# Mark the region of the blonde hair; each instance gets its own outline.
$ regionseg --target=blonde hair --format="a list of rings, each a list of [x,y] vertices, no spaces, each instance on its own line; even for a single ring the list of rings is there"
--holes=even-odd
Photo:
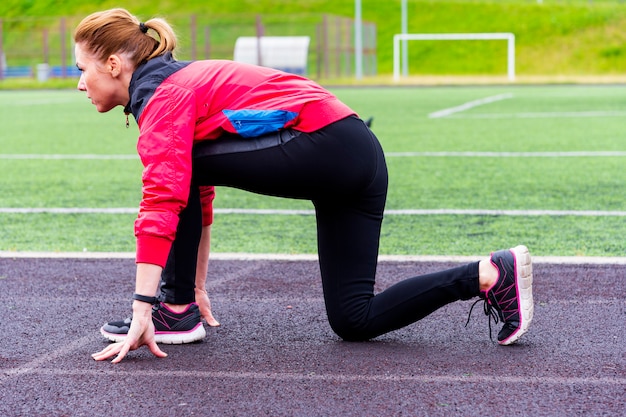
[[[176,46],[176,36],[172,28],[163,18],[153,18],[144,23],[124,9],[116,8],[94,13],[84,18],[75,29],[74,36],[74,42],[82,44],[101,61],[106,60],[111,54],[127,54],[132,63],[137,67],[142,63],[168,52],[173,52]],[[153,30],[158,36],[158,40],[149,34],[148,29]]]

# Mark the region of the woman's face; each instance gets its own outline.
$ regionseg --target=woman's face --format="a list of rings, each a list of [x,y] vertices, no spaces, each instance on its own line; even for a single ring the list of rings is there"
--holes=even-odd
[[[78,42],[75,47],[76,65],[81,72],[81,76],[77,86],[78,90],[86,92],[87,98],[89,98],[99,112],[107,112],[115,107],[119,105],[125,106],[129,100],[128,88],[132,72],[128,73],[128,71],[125,67],[123,57],[118,55],[112,55],[104,62],[98,60]]]

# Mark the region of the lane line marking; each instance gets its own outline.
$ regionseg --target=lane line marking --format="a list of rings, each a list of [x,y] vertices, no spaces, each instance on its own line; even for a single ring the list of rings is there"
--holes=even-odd
[[[547,216],[561,217],[565,216],[584,217],[626,217],[626,211],[582,210],[513,210],[469,209],[391,209],[385,210],[384,214],[390,216],[422,216],[445,215],[484,216],[524,216],[528,217]],[[22,208],[16,207],[14,208],[0,208],[0,214],[138,214],[138,208],[79,208]],[[316,211],[308,209],[251,209],[229,208],[216,208],[213,213],[220,214],[265,215],[282,215],[314,216]]]
[[[84,347],[95,340],[96,340],[94,336],[85,336],[67,344],[63,344],[63,346],[56,350],[42,355],[20,366],[14,368],[4,369],[0,372],[0,384],[5,382],[7,380],[27,373],[31,374],[40,372],[40,368],[47,363],[51,362],[61,357],[70,355],[75,351]]]
[[[0,208],[0,213],[7,214],[138,214],[138,208],[81,208],[75,207],[77,208]]]
[[[392,157],[462,157],[467,158],[472,157],[485,158],[559,158],[582,157],[622,157],[626,156],[626,151],[579,151],[557,152],[493,152],[485,151],[481,152],[467,151],[461,151],[457,152],[451,151],[443,151],[441,152],[391,152],[385,153],[385,156]]]
[[[489,113],[467,114],[459,114],[451,115],[451,118],[460,119],[500,119],[531,118],[578,118],[601,117],[622,117],[626,116],[626,112],[622,111],[580,111],[578,112],[530,112],[508,113]]]
[[[135,252],[70,252],[0,251],[0,258],[67,259],[135,259]],[[314,254],[275,254],[253,253],[225,253],[213,252],[209,255],[211,260],[257,261],[318,261],[318,256]],[[597,265],[626,265],[626,257],[553,256],[532,256],[533,264],[551,264],[582,265],[586,264]],[[473,262],[487,257],[487,254],[470,256],[460,255],[379,255],[378,260],[382,262],[417,262],[466,263]]]
[[[453,107],[433,112],[428,115],[429,118],[441,118],[449,116],[453,114],[465,111],[476,107],[495,102],[513,98],[513,94],[509,93],[506,93],[475,100]]]
[[[14,107],[19,106],[49,105],[52,104],[78,104],[79,102],[73,98],[64,98],[60,97],[58,98],[45,98],[29,100],[28,101],[20,100],[19,99],[13,102],[0,102],[0,106]]]
[[[468,157],[511,158],[543,158],[547,157],[551,158],[588,157],[622,157],[626,156],[626,151],[536,151],[534,152],[480,151],[408,151],[406,152],[385,152],[385,157]],[[135,160],[139,160],[138,156],[129,154],[110,154],[106,155],[92,154],[0,154],[0,160]]]
[[[281,304],[323,304],[324,300],[322,296],[314,296],[303,298],[286,296],[282,297],[248,297],[236,295],[225,295],[212,295],[211,299],[219,300],[222,303],[234,303],[258,305],[259,304],[268,304],[272,305]],[[570,306],[574,305],[585,306],[601,306],[605,307],[609,306],[626,304],[626,299],[613,297],[604,299],[557,299],[535,300],[535,305],[547,306],[554,305],[563,305]],[[20,296],[11,296],[11,300],[28,303],[60,303],[67,302],[69,297]],[[220,285],[235,279],[240,280],[249,273],[259,268],[259,265],[252,264],[256,266],[250,266],[244,269],[238,269],[236,273],[229,274],[229,278],[216,279],[210,281],[210,286],[214,292]],[[72,300],[83,302],[91,302],[128,303],[129,297],[123,297],[119,296],[111,297],[82,297],[71,297]],[[471,302],[467,301],[467,306],[471,305]]]
[[[98,377],[102,375],[120,377],[133,377],[167,378],[176,377],[180,378],[233,379],[268,380],[327,381],[350,382],[375,381],[380,382],[412,381],[416,382],[449,383],[461,382],[473,384],[479,382],[483,384],[513,383],[518,384],[583,385],[600,385],[619,386],[626,385],[626,378],[620,377],[558,377],[527,375],[517,376],[478,375],[474,374],[456,376],[440,375],[386,375],[339,374],[333,373],[315,373],[275,372],[269,371],[257,372],[218,371],[146,370],[138,369],[131,371],[100,369],[75,369],[71,370],[51,369],[40,369],[31,373],[51,376],[75,376],[92,375]]]
[[[108,155],[102,154],[0,154],[0,159],[9,160],[139,160],[138,155],[126,154],[112,154]]]

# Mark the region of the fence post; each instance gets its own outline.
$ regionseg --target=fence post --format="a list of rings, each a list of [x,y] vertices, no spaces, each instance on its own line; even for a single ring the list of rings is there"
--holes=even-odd
[[[4,20],[0,19],[0,80],[3,80],[4,76],[4,58],[3,39],[3,21]]]
[[[361,0],[356,0],[355,5],[354,38],[355,72],[355,78],[358,80],[362,79],[363,75],[363,32],[362,11],[362,7]]]
[[[67,61],[66,40],[66,21],[65,17],[62,17],[60,23],[60,37],[61,59],[61,76],[63,79],[67,78],[67,66],[66,59]]]
[[[190,37],[191,41],[191,60],[196,62],[197,58],[197,41],[196,37],[197,33],[197,19],[195,14],[192,14],[190,20],[190,29],[191,33]]]
[[[42,33],[43,47],[43,63],[49,63],[49,35],[48,30],[49,29],[45,28]]]
[[[261,19],[261,15],[257,14],[256,18],[256,22],[257,44],[257,64],[258,66],[262,66],[262,55],[261,40],[264,35],[264,31]]]
[[[344,60],[346,67],[344,74],[347,77],[352,74],[352,57],[355,50],[353,44],[353,27],[354,25],[349,18],[344,18],[345,28],[345,33],[344,31],[345,39],[345,47]]]
[[[322,33],[321,24],[317,24],[316,27],[316,40],[317,38],[316,47],[316,65],[317,79],[319,80],[321,76],[321,68],[322,60],[321,62],[322,40]]]
[[[208,24],[206,27],[205,25],[204,36],[205,47],[204,50],[204,59],[210,59],[211,51],[211,44],[210,27]]]
[[[341,18],[337,16],[334,20],[335,22],[335,42],[334,46],[335,50],[335,77],[339,78],[341,75],[341,56],[342,34],[342,29]]]
[[[328,15],[324,13],[323,20],[323,72],[325,77],[328,78],[329,76],[329,45],[329,38],[328,40],[329,32]]]

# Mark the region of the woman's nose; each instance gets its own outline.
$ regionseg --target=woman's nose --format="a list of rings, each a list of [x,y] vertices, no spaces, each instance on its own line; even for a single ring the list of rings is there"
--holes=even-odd
[[[83,79],[83,75],[82,73],[78,82],[77,89],[80,91],[86,91],[85,85]]]

